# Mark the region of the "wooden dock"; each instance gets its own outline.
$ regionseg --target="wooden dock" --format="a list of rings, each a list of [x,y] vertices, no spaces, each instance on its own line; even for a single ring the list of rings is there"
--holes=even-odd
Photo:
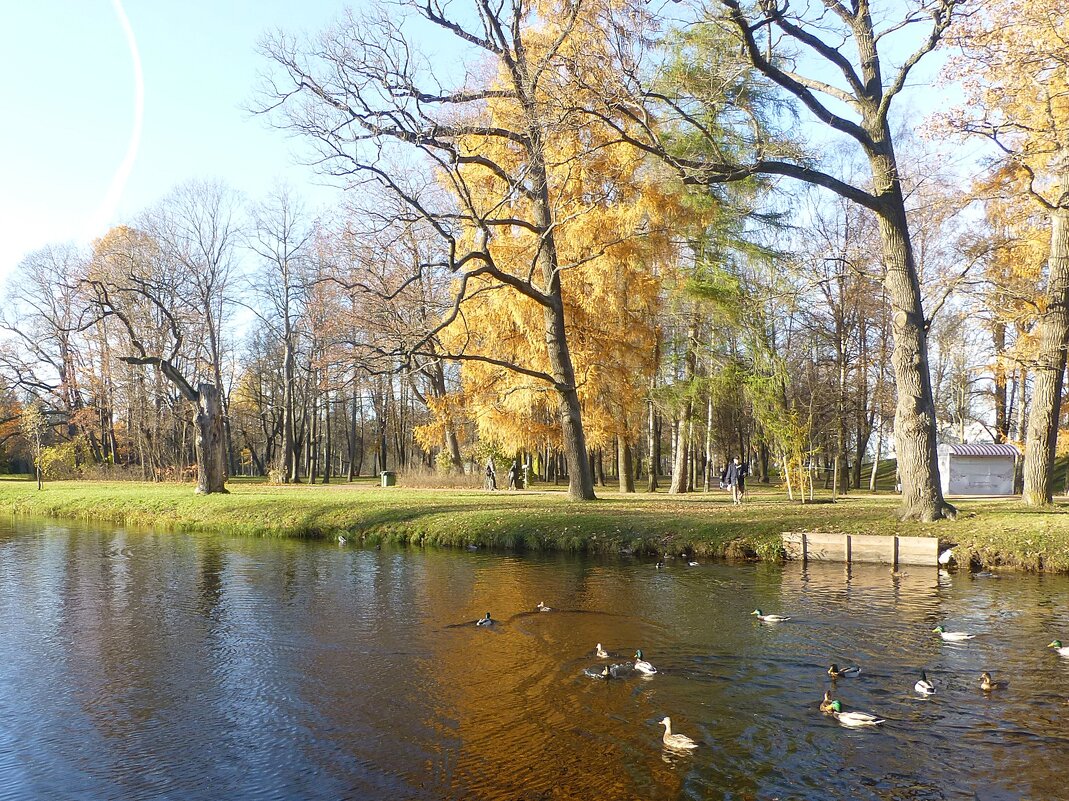
[[[872,563],[893,565],[923,565],[936,566],[938,562],[938,539],[925,537],[910,537],[811,532],[784,532],[782,539],[787,558],[791,560]]]

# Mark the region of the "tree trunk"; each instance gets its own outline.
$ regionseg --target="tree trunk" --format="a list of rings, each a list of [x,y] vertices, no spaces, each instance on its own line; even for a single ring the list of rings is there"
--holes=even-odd
[[[348,435],[348,445],[349,465],[347,473],[347,481],[351,483],[359,473],[359,466],[356,462],[357,442],[357,428],[356,423],[358,396],[357,390],[354,384],[350,401],[350,411]]]
[[[1047,289],[1047,306],[1036,327],[1039,349],[1034,368],[1033,392],[1025,449],[1023,502],[1031,506],[1051,505],[1053,498],[1053,476],[1063,383],[1066,364],[1066,348],[1069,343],[1069,204],[1069,171],[1061,179],[1061,197],[1059,206],[1051,211],[1051,237]]]
[[[687,333],[683,382],[687,392],[687,398],[680,408],[676,422],[675,450],[672,477],[669,493],[674,494],[686,493],[689,488],[689,465],[690,423],[693,410],[693,405],[689,389],[696,370],[696,345],[698,317],[697,312],[693,312]]]
[[[882,454],[882,450],[884,438],[883,429],[883,422],[882,419],[880,425],[877,430],[877,442],[869,482],[869,488],[870,492],[876,492],[877,477],[880,459]]]
[[[218,388],[211,384],[202,383],[198,386],[195,419],[196,432],[195,449],[198,468],[198,484],[196,490],[197,494],[228,493],[225,485],[227,477],[226,444],[220,393]]]
[[[332,429],[330,416],[331,408],[330,394],[329,390],[324,392],[323,409],[324,407],[324,419],[323,423],[325,430],[325,438],[323,458],[323,475],[322,484],[329,484],[332,476],[333,455]]]
[[[647,403],[648,409],[647,454],[648,465],[647,492],[656,492],[658,488],[659,456],[655,420],[655,411],[653,401],[651,398]],[[651,391],[653,385],[651,379]]]
[[[628,439],[624,434],[619,435],[618,454],[619,491],[622,493],[635,493],[635,482],[633,466],[632,447]]]
[[[688,461],[687,438],[687,426],[685,422],[685,416],[690,414],[690,405],[688,401],[680,413],[681,417],[677,419],[674,428],[674,454],[672,474],[672,478],[669,489],[669,494],[679,494],[687,492],[688,475],[687,470]]]
[[[893,308],[892,325],[894,343],[892,356],[897,388],[895,423],[895,442],[902,483],[902,497],[899,519],[927,522],[955,516],[956,510],[944,500],[939,479],[936,437],[936,420],[928,361],[926,322],[901,190],[893,154],[888,143],[886,153],[874,155],[872,159],[874,185],[884,188],[878,219],[886,266],[885,284]]]
[[[1006,341],[1006,322],[996,319],[992,325],[992,340],[995,359],[993,367],[994,387],[995,425],[994,439],[995,443],[1005,443],[1008,438],[1009,427],[1007,393],[1008,386],[1005,363]]]

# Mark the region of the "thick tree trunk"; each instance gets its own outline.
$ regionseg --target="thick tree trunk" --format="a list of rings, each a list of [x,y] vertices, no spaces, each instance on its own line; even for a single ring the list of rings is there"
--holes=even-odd
[[[568,473],[569,488],[568,493],[571,500],[595,500],[592,468],[587,458],[587,449],[573,365],[567,343],[563,305],[560,296],[559,273],[551,269],[550,284],[556,290],[549,292],[554,301],[544,308],[545,335],[551,373],[557,381],[556,389],[559,396],[559,410],[564,456]]]
[[[897,389],[895,421],[895,442],[902,483],[902,499],[899,515],[902,520],[914,519],[926,522],[955,516],[956,510],[943,499],[938,470],[935,410],[928,363],[927,332],[918,277],[909,236],[905,209],[893,156],[888,145],[885,154],[872,157],[875,186],[885,187],[878,219],[886,266],[885,284],[892,307],[893,352],[892,359]]]
[[[856,448],[854,452],[855,461],[852,469],[851,486],[856,489],[861,490],[862,472],[862,465],[863,461],[871,435],[872,428],[871,421],[866,421],[867,424],[859,425],[857,432],[857,437]]]
[[[196,432],[195,447],[198,469],[198,484],[196,490],[197,494],[228,493],[225,486],[227,478],[226,445],[221,399],[219,389],[211,384],[202,383],[198,386],[195,419]]]
[[[1062,393],[1066,363],[1066,348],[1069,343],[1069,204],[1069,172],[1061,180],[1062,202],[1051,213],[1051,240],[1045,310],[1036,327],[1039,349],[1034,368],[1033,393],[1025,449],[1023,502],[1031,506],[1049,505],[1053,499],[1053,476]]]
[[[681,494],[687,492],[688,476],[687,468],[688,464],[688,449],[687,426],[684,418],[690,414],[690,403],[686,402],[674,427],[675,431],[674,455],[672,477],[669,489],[669,494]]]
[[[450,457],[450,461],[454,470],[462,473],[463,467],[463,463],[458,438],[455,429],[451,423],[446,423],[445,432],[445,445]]]

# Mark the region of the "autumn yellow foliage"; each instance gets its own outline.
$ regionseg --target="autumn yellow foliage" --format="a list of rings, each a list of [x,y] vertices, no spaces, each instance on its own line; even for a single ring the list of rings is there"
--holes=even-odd
[[[540,248],[555,246],[567,332],[589,448],[611,444],[614,437],[632,439],[655,364],[657,315],[661,298],[661,277],[680,257],[679,231],[684,217],[693,222],[694,210],[684,209],[678,184],[662,167],[655,167],[633,148],[621,143],[612,128],[573,111],[608,59],[598,57],[602,39],[593,18],[579,21],[561,44],[557,27],[548,21],[527,39],[529,53],[560,47],[540,85],[538,105],[548,135],[544,142],[554,238],[551,246],[538,231],[522,225],[495,228],[487,246],[497,266],[514,276],[539,279],[534,266]],[[494,364],[470,361],[463,365],[461,396],[441,405],[454,410],[460,406],[475,423],[480,438],[504,449],[532,448],[560,443],[559,397],[550,383]],[[536,302],[506,288],[492,278],[481,277],[457,320],[443,335],[448,346],[551,374],[546,345],[545,309]],[[477,164],[465,166],[463,175],[479,213],[530,221],[538,212],[523,195],[512,191],[499,173]],[[473,138],[462,143],[468,153],[482,153],[514,174],[523,172],[524,150],[502,141]],[[524,127],[523,110],[514,98],[492,98],[485,107],[486,122],[515,130]],[[439,439],[436,425],[419,432],[428,444]],[[575,81],[576,71],[583,72],[583,82]]]

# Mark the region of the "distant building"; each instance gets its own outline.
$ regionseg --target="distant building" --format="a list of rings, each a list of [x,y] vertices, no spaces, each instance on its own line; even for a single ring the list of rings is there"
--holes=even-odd
[[[943,444],[937,448],[942,490],[945,495],[1010,495],[1014,493],[1015,466],[1020,453],[1012,444]]]

